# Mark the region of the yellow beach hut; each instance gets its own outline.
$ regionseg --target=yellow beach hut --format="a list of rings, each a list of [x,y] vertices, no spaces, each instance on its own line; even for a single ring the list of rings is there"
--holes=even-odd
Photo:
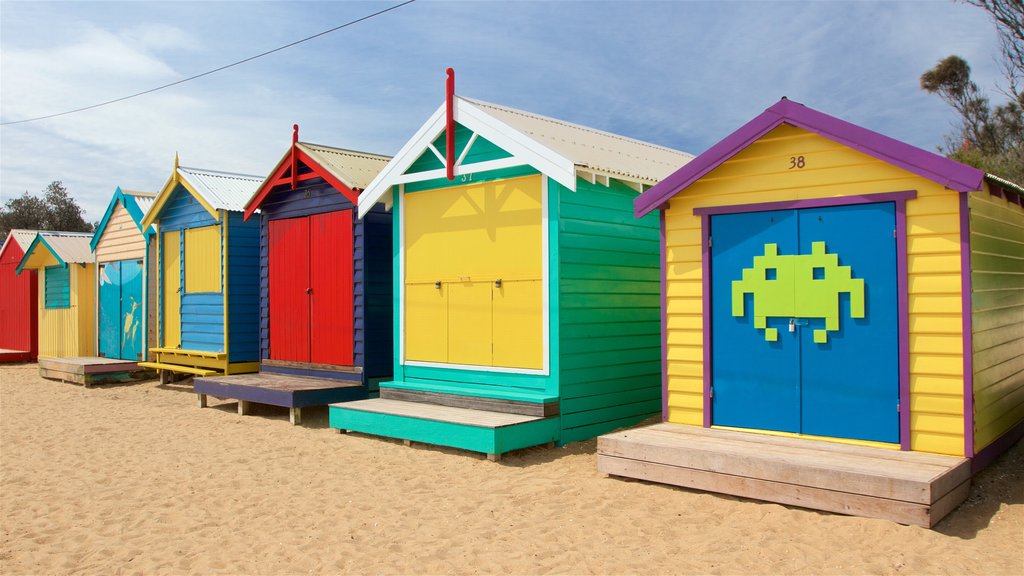
[[[90,244],[93,235],[89,233],[57,232],[39,232],[26,251],[16,271],[20,274],[25,270],[38,270],[38,329],[39,345],[38,356],[55,358],[92,356],[95,352],[94,312],[95,308],[94,265]]]
[[[599,469],[607,473],[838,512],[886,518],[909,524],[933,525],[967,497],[972,469],[979,469],[1024,435],[1024,190],[1018,185],[788,100],[783,99],[636,199],[636,216],[660,212],[662,252],[663,425],[601,437],[598,452]]]

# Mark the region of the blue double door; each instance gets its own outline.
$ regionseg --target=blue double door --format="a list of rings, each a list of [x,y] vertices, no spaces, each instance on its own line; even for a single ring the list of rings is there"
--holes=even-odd
[[[891,202],[717,215],[711,217],[712,421],[715,425],[894,443],[899,442],[899,358],[895,206]]]
[[[142,328],[145,311],[142,295],[143,291],[143,260],[123,260],[111,262],[100,263],[98,268],[99,280],[99,306],[98,315],[99,337],[99,356],[135,361],[142,359],[143,340],[144,338]]]

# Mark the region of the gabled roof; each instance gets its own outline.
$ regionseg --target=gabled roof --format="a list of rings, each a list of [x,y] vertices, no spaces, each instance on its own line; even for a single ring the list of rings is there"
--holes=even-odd
[[[354,204],[358,202],[359,191],[363,190],[384,167],[391,158],[386,156],[302,142],[295,140],[291,146],[244,207],[246,220],[258,209],[274,187],[289,182],[294,186],[301,180],[318,176],[326,181]],[[297,174],[299,162],[313,170],[308,176]],[[297,139],[297,125],[295,135]]]
[[[37,230],[17,229],[11,229],[0,250],[0,261],[2,261],[4,255],[10,246],[16,245],[20,247],[24,255],[38,232]]]
[[[129,214],[143,236],[148,236],[154,233],[153,226],[143,227],[142,222],[145,215],[155,202],[156,193],[125,190],[119,187],[115,191],[102,218],[93,234],[89,249],[94,251],[105,230],[116,207],[120,203]]]
[[[510,108],[455,95],[453,99],[454,121],[486,139],[510,154],[522,164],[529,165],[575,192],[577,171],[618,179],[640,186],[653,184],[693,158],[690,154],[626,137]],[[390,204],[391,187],[408,179],[402,175],[446,128],[446,104],[442,104],[436,111],[360,195],[359,214],[364,215],[378,200]],[[473,169],[462,165],[460,159],[453,170],[456,175],[472,173]],[[490,167],[481,165],[478,170]]]
[[[187,190],[211,215],[216,221],[220,220],[219,209],[242,212],[246,203],[260,185],[262,178],[258,176],[217,171],[179,166],[176,156],[174,169],[167,182],[157,196],[152,206],[142,219],[142,227],[147,228],[156,221],[165,205],[179,184]]]
[[[639,217],[650,212],[773,129],[784,123],[804,129],[869,155],[952,189],[962,192],[980,190],[985,175],[982,171],[823,113],[793,101],[783,98],[749,122],[704,152],[634,200],[635,213]]]
[[[25,268],[38,268],[42,265],[32,261],[35,253],[40,249],[45,248],[58,262],[62,266],[67,267],[71,262],[84,265],[94,261],[90,245],[93,234],[89,233],[40,231],[36,234],[35,238],[29,246],[16,270],[18,274]]]

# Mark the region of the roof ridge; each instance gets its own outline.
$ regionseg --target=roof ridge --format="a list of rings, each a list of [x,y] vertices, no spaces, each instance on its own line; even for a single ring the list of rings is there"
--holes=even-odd
[[[341,153],[348,153],[362,156],[375,157],[386,160],[390,160],[392,157],[387,155],[350,149],[314,143],[312,142],[301,141],[296,142],[305,146],[322,148]]]
[[[178,166],[178,169],[188,172],[199,173],[204,173],[217,176],[236,177],[251,179],[256,179],[262,181],[263,177],[256,175],[224,171],[184,166]]]
[[[680,150],[630,137],[575,123],[550,117],[543,115],[485,101],[463,96],[458,96],[471,103],[485,106],[489,106],[506,111],[510,113],[531,117],[574,128],[584,131],[609,137],[647,147],[677,154],[684,156],[695,157],[694,155]]]
[[[91,232],[82,232],[60,231],[51,231],[41,230],[36,233],[43,235],[52,236],[65,236],[70,237],[87,236],[91,236],[94,234]]]

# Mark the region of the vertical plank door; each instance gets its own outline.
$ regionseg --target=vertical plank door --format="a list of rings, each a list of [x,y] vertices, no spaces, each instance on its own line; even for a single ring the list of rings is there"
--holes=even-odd
[[[316,363],[351,366],[354,359],[354,296],[352,210],[343,210],[309,216],[309,283],[310,329],[308,333],[310,340],[310,361]]]
[[[310,284],[309,219],[303,218],[271,220],[269,227],[269,293],[270,355],[272,359],[285,361],[310,362],[310,313],[309,296]]]

